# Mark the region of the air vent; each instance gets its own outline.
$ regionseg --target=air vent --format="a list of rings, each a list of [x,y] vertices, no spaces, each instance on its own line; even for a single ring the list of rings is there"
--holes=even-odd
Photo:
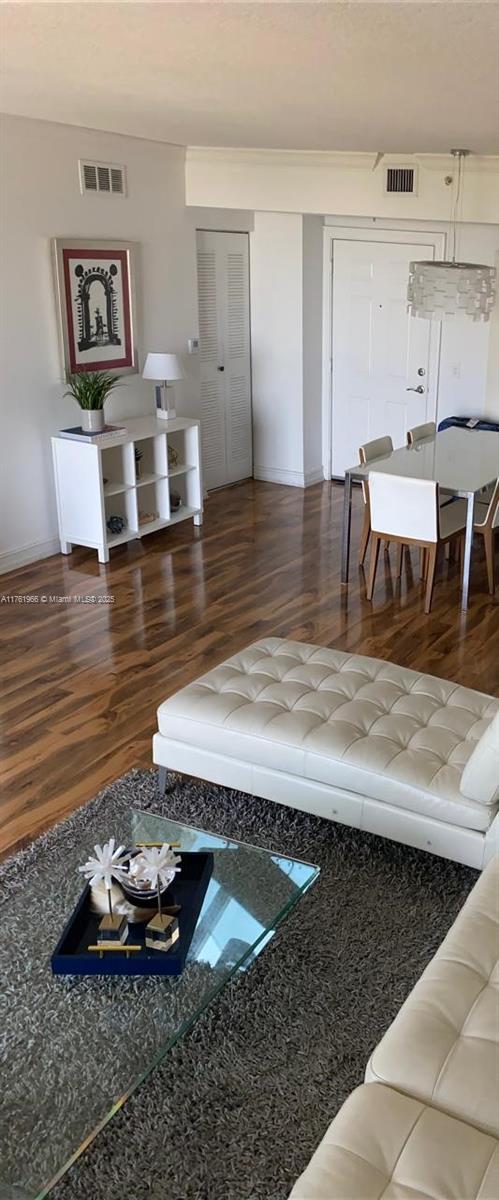
[[[80,187],[82,194],[89,193],[112,194],[125,196],[126,192],[126,174],[124,166],[79,160],[79,167]]]
[[[411,166],[387,166],[385,173],[385,194],[416,194],[416,169]]]

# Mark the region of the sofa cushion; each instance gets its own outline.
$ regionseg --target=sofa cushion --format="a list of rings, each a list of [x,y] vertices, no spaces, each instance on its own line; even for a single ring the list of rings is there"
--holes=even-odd
[[[489,804],[499,801],[499,711],[485,730],[475,747],[463,771],[460,788],[463,795],[476,801],[484,797]]]
[[[382,1086],[373,1084],[360,1087],[348,1098],[330,1126],[321,1144],[293,1189],[290,1200],[381,1200],[462,1200],[496,1200],[499,1195],[499,1143],[496,1139],[417,1101]]]
[[[276,638],[267,638],[250,646],[162,703],[158,711],[158,729],[163,736],[190,743],[213,752],[301,776],[470,829],[487,831],[498,806],[486,797],[469,799],[459,790],[463,770],[478,741],[499,708],[499,701],[476,691],[384,661]]]
[[[445,939],[372,1055],[367,1072],[367,1079],[388,1084],[499,1136],[499,855],[495,855],[482,874]]]

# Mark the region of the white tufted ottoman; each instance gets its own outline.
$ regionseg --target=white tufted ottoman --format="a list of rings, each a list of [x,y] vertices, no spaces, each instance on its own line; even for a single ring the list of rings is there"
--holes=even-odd
[[[480,869],[499,845],[499,699],[383,661],[276,638],[268,638],[253,644],[165,701],[158,709],[158,731],[153,738],[153,760],[160,768],[160,785],[166,787],[167,770],[181,771],[395,839]]]

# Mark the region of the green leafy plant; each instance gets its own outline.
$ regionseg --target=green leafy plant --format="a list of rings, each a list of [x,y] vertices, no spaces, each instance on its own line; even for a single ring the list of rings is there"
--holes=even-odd
[[[77,403],[82,410],[102,410],[106,400],[111,391],[120,384],[119,377],[106,372],[87,372],[83,371],[76,373],[67,373],[66,378],[68,389],[63,396],[71,396]]]

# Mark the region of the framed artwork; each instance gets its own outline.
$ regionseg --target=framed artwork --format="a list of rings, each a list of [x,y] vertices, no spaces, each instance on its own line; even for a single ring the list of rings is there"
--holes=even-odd
[[[60,330],[65,372],[75,373],[89,371],[112,371],[115,375],[138,372],[135,342],[135,311],[133,283],[135,248],[134,243],[56,238],[53,243]]]

